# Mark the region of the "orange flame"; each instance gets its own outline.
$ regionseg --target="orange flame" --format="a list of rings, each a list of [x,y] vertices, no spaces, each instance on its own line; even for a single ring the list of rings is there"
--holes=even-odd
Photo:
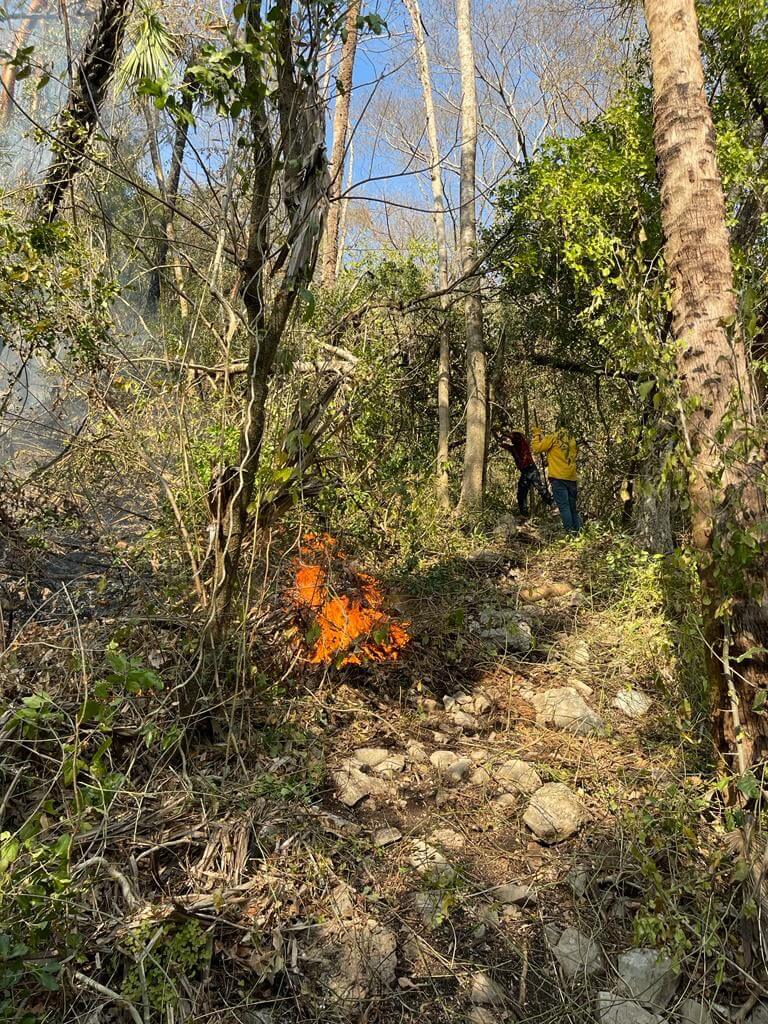
[[[396,660],[409,640],[406,624],[394,621],[383,609],[383,598],[378,581],[373,577],[344,566],[344,555],[339,550],[337,542],[327,534],[318,536],[310,534],[304,537],[296,564],[294,602],[298,608],[313,613],[314,622],[307,638],[309,649],[306,660],[310,664],[360,665],[367,661],[383,662]],[[334,561],[352,584],[353,593],[330,594],[328,572]]]

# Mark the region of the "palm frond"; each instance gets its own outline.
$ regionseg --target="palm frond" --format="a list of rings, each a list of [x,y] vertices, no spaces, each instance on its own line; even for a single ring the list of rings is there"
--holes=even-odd
[[[134,87],[144,81],[161,82],[170,78],[179,50],[178,41],[162,21],[157,11],[147,6],[140,10],[130,31],[131,45],[118,71],[116,81],[118,91],[122,91],[129,86]]]

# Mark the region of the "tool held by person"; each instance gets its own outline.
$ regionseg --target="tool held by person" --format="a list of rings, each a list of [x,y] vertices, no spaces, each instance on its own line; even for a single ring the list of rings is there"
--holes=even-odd
[[[518,430],[504,432],[498,439],[501,446],[512,454],[517,469],[520,474],[517,487],[517,500],[520,516],[527,519],[529,515],[528,504],[528,497],[531,490],[536,490],[545,505],[552,505],[552,499],[535,463],[529,442],[524,433]]]

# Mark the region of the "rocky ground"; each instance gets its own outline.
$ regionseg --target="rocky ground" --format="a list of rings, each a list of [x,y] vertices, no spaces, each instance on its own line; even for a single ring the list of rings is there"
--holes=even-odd
[[[695,792],[702,822],[712,795],[701,778],[691,715],[680,725],[685,699],[675,689],[673,657],[659,608],[599,577],[596,547],[573,545],[508,522],[485,548],[428,562],[389,588],[413,636],[402,658],[393,665],[324,670],[291,662],[279,684],[258,669],[266,653],[261,639],[249,651],[253,683],[238,689],[225,702],[226,727],[183,747],[145,736],[148,717],[166,737],[174,727],[169,708],[144,692],[120,704],[111,757],[131,762],[126,781],[100,821],[86,811],[74,838],[71,874],[90,910],[87,941],[75,961],[64,961],[61,980],[68,1004],[49,1020],[106,1020],[130,1003],[141,1021],[227,1021],[256,1024],[322,1020],[502,1023],[517,1021],[623,1024],[767,1022],[768,1007],[740,964],[713,967],[703,928],[699,947],[688,939],[699,868],[683,862],[707,838],[682,821],[666,831],[666,810],[676,793]],[[41,619],[32,615],[6,651],[4,693],[11,710],[26,687],[62,685],[48,658],[44,675],[38,671]],[[82,605],[66,639],[58,623],[57,648],[104,650],[115,608],[98,609],[106,590],[93,566],[73,592]],[[153,635],[146,617],[137,619],[143,654],[157,669],[196,661],[177,629]],[[165,974],[162,1007],[145,984],[143,1010],[132,993],[131,957]],[[169,955],[183,922],[192,922],[201,940],[197,959],[181,969]],[[37,790],[20,783],[3,807],[11,824],[23,821]],[[684,868],[694,877],[692,897],[675,872]],[[52,838],[62,826],[44,822]]]

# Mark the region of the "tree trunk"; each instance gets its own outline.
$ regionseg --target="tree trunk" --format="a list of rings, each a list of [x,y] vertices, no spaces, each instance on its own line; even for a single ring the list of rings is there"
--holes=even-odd
[[[486,361],[483,334],[483,320],[479,279],[476,275],[467,277],[465,302],[467,379],[466,438],[459,512],[482,506],[485,468],[487,402]],[[476,265],[477,240],[475,200],[476,183],[477,111],[476,78],[472,32],[471,0],[457,0],[457,26],[462,94],[461,109],[460,214],[459,246],[462,274],[472,275]]]
[[[0,130],[8,129],[13,117],[16,80],[17,82],[17,69],[12,63],[8,63],[3,66],[0,76]],[[47,6],[47,0],[30,0],[28,11],[14,36],[13,44],[16,50],[25,46],[37,14]]]
[[[50,223],[56,220],[62,198],[85,161],[89,141],[97,125],[100,108],[105,98],[109,83],[119,58],[128,15],[132,7],[132,0],[101,0],[98,13],[89,33],[77,67],[67,103],[58,117],[53,159],[48,169],[38,202],[37,215]]]
[[[176,240],[174,219],[189,128],[188,122],[183,116],[177,119],[168,178],[164,175],[157,145],[154,122],[148,124],[150,135],[150,148],[154,144],[152,159],[159,188],[165,203],[162,212],[163,233],[158,243],[147,296],[150,311],[157,313],[162,289],[162,277],[168,263],[169,255],[174,256],[172,271],[178,297],[179,310],[182,321],[186,319],[188,312],[188,304],[184,294],[184,274],[175,256]],[[181,109],[190,115],[194,103],[187,74],[181,94]]]
[[[211,486],[209,499],[214,516],[214,588],[209,629],[214,643],[225,633],[239,574],[240,555],[249,520],[263,439],[271,368],[299,291],[310,284],[315,267],[329,187],[324,135],[325,124],[324,107],[318,92],[318,74],[297,65],[291,31],[290,0],[278,0],[276,21],[280,56],[276,85],[279,129],[275,146],[270,132],[272,117],[264,99],[254,101],[250,114],[254,168],[247,253],[242,270],[241,292],[250,330],[246,402],[240,436],[238,465],[225,467]],[[280,175],[279,183],[287,228],[274,262],[270,263],[271,229],[271,202],[276,172]],[[261,64],[249,58],[245,63],[246,84],[257,96],[262,73]],[[248,6],[246,39],[258,40],[261,28],[259,8],[255,3]],[[265,286],[267,273],[276,294],[268,304]]]
[[[346,38],[343,43],[338,76],[338,89],[334,108],[333,131],[333,142],[330,169],[329,209],[327,214],[323,253],[323,270],[322,279],[325,287],[333,287],[336,281],[339,258],[339,236],[340,204],[347,139],[349,126],[354,64],[358,34],[358,19],[360,15],[361,0],[351,0],[346,17]]]
[[[416,49],[417,67],[424,100],[427,138],[429,147],[430,173],[433,202],[433,214],[438,256],[438,279],[442,308],[445,312],[448,307],[448,251],[445,224],[445,210],[440,155],[432,87],[428,56],[418,0],[403,0],[410,16]],[[439,502],[445,509],[450,505],[448,468],[450,421],[450,339],[444,322],[440,337],[438,376],[438,434],[436,458],[436,486]]]
[[[754,414],[745,345],[734,325],[736,301],[722,186],[716,163],[714,126],[706,97],[694,0],[644,0],[651,45],[654,98],[654,136],[661,195],[665,253],[673,301],[673,332],[689,462],[689,494],[694,545],[698,550],[704,595],[715,740],[733,769],[739,774],[768,755],[768,722],[753,710],[756,693],[768,683],[768,621],[763,558],[757,541],[750,541],[763,504],[754,481],[761,468],[749,451]]]

